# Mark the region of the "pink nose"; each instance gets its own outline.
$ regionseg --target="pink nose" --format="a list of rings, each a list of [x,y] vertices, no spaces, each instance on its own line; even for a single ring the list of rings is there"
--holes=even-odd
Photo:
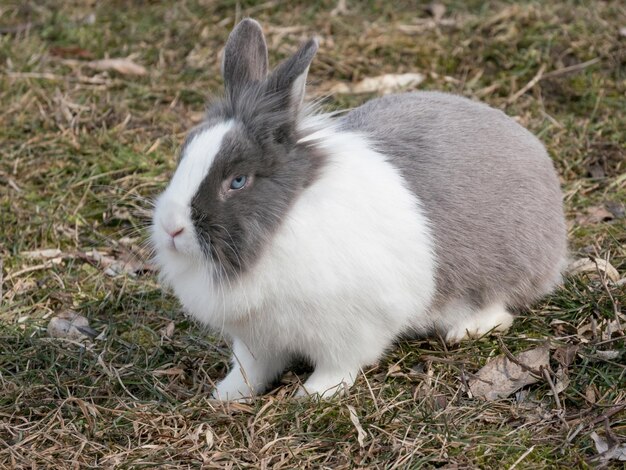
[[[174,229],[173,230],[168,232],[171,237],[174,238],[184,232],[184,228],[180,227],[182,228],[178,228]]]

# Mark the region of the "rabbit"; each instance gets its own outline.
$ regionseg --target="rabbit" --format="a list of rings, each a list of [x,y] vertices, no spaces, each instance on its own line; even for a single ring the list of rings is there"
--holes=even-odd
[[[294,357],[306,357],[315,369],[296,394],[328,397],[346,392],[364,367],[377,362],[399,337],[439,335],[450,343],[511,327],[513,309],[527,305],[552,291],[559,284],[566,257],[566,235],[561,191],[553,162],[537,138],[502,112],[462,97],[436,92],[409,92],[377,98],[343,114],[324,114],[304,100],[307,73],[319,44],[312,38],[272,71],[268,71],[267,47],[260,24],[248,17],[236,25],[225,44],[222,66],[225,95],[208,107],[205,120],[189,133],[181,149],[179,163],[168,186],[157,199],[150,232],[161,281],[172,288],[188,315],[232,340],[232,368],[216,386],[212,397],[222,400],[242,400],[264,393]]]

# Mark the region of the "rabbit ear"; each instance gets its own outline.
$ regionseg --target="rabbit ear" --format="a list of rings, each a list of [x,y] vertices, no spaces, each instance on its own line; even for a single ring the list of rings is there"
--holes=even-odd
[[[238,23],[230,34],[225,47],[222,65],[222,72],[226,89],[231,94],[239,90],[246,84],[253,81],[259,81],[265,78],[267,74],[268,62],[267,46],[260,24],[253,19],[247,18]]]
[[[288,101],[284,106],[292,108],[296,113],[304,98],[306,81],[308,73],[309,67],[318,49],[318,39],[312,38],[302,45],[294,55],[279,65],[272,73],[269,79],[269,87],[274,93],[284,94]]]

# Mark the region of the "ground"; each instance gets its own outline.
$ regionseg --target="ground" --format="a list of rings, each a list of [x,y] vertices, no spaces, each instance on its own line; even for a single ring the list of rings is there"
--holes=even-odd
[[[582,468],[622,464],[599,456],[592,433],[611,443],[626,437],[626,413],[624,321],[626,258],[626,68],[626,8],[621,1],[467,2],[368,1],[268,2],[189,0],[174,2],[7,1],[0,3],[0,252],[3,264],[0,305],[0,468],[140,467],[365,468]],[[274,65],[313,33],[320,37],[320,49],[309,73],[313,98],[383,73],[422,73],[426,79],[417,88],[453,92],[486,102],[514,117],[544,141],[562,178],[572,258],[601,260],[570,276],[552,296],[521,312],[509,333],[446,347],[440,339],[402,341],[383,360],[367,369],[347,396],[330,401],[288,399],[307,370],[296,367],[273,393],[247,404],[224,404],[209,399],[213,385],[228,369],[227,344],[184,317],[174,297],[161,289],[142,247],[152,198],[164,187],[175,166],[176,153],[187,130],[200,120],[207,97],[220,91],[219,55],[230,28],[243,16],[255,16],[264,25]],[[532,348],[549,340],[552,373],[508,397],[486,402],[468,394],[467,381],[492,358]],[[98,338],[86,341],[51,338],[46,329],[50,319],[69,309],[87,317]],[[335,93],[324,101],[328,109],[355,106],[374,94]],[[129,58],[116,71],[106,58]]]

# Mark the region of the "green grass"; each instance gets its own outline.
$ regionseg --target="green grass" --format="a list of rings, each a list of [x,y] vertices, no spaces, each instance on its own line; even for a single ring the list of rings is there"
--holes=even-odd
[[[500,338],[487,338],[448,348],[438,340],[402,341],[384,359],[367,370],[347,397],[326,402],[290,400],[289,395],[308,372],[297,366],[272,393],[249,404],[223,404],[208,399],[213,384],[228,369],[228,346],[183,316],[175,299],[160,288],[153,271],[112,277],[80,254],[96,249],[116,257],[145,258],[145,225],[149,219],[149,200],[163,188],[175,166],[175,153],[185,134],[200,118],[207,97],[220,91],[219,52],[237,16],[254,15],[266,28],[273,64],[284,57],[304,38],[317,33],[323,41],[310,73],[312,96],[332,85],[386,73],[419,71],[428,77],[420,88],[448,91],[479,99],[505,111],[542,138],[562,176],[572,256],[607,258],[623,279],[626,272],[626,218],[580,224],[580,217],[588,208],[626,201],[626,39],[618,34],[626,24],[626,8],[619,1],[494,2],[447,1],[443,24],[433,23],[424,2],[347,2],[349,15],[330,15],[336,2],[203,2],[190,0],[172,3],[97,2],[4,2],[0,7],[0,251],[4,278],[0,308],[0,468],[132,467],[333,468],[510,468],[591,468],[599,465],[590,432],[626,439],[626,347],[623,327],[611,333],[609,327],[626,305],[626,284],[606,283],[594,272],[570,277],[559,291],[520,315],[512,330]],[[568,368],[569,384],[555,400],[546,381],[528,387],[523,394],[488,403],[468,396],[464,380],[503,350],[500,341],[514,354],[547,339],[553,344],[552,371],[560,367],[553,354],[556,346],[578,345],[578,355]],[[83,345],[48,337],[46,327],[52,316],[68,308],[82,313],[102,336]],[[141,77],[98,71],[70,61],[130,56],[149,71]],[[25,257],[24,251],[58,248],[65,256],[59,264]],[[370,97],[340,94],[326,100],[330,108],[356,106]],[[353,406],[366,435],[361,448],[347,405]],[[544,65],[543,77],[528,91],[513,99]],[[617,351],[618,358],[607,360],[602,351]],[[599,177],[589,175],[593,167],[602,169]],[[164,334],[173,321],[173,335]],[[285,33],[280,28],[301,26]]]

